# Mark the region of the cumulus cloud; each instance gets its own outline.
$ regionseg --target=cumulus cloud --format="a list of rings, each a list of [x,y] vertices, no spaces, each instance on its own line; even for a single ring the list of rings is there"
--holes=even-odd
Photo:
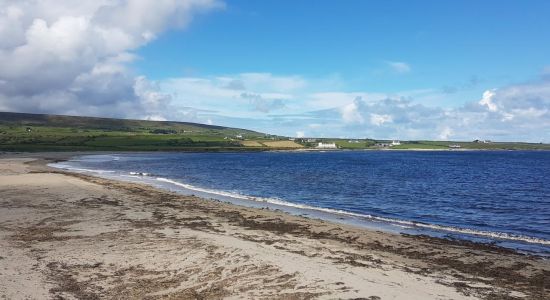
[[[170,98],[159,91],[152,83],[148,83],[146,78],[133,75],[128,66],[135,58],[132,51],[150,42],[168,28],[182,28],[188,24],[194,14],[219,7],[220,3],[214,0],[188,0],[184,1],[168,0],[159,1],[147,0],[87,0],[75,1],[63,0],[49,1],[27,0],[0,0],[0,79],[0,106],[3,110],[84,114],[133,117],[146,117],[150,114],[161,115],[165,113],[161,108],[169,102]]]
[[[449,108],[423,105],[415,102],[414,97],[388,97],[376,100],[365,100],[358,96],[348,103],[337,108],[320,111],[314,114],[318,121],[329,118],[330,114],[339,114],[341,122],[339,127],[333,128],[333,135],[337,137],[341,133],[352,133],[356,136],[365,136],[377,138],[424,139],[466,140],[481,139],[489,139],[507,141],[514,141],[550,142],[550,80],[543,79],[532,82],[507,86],[500,88],[487,90],[481,95],[480,99],[467,102],[462,106],[457,108]],[[350,93],[350,99],[355,93]]]
[[[370,114],[370,123],[373,125],[380,126],[384,124],[385,123],[392,122],[393,120],[392,116],[387,114]]]
[[[376,100],[365,100],[360,97],[356,97],[351,103],[333,111],[340,113],[343,126],[342,125],[341,132],[354,132],[356,137],[362,137],[385,138],[391,137],[398,138],[419,138],[429,132],[431,128],[437,126],[437,122],[441,120],[440,116],[444,113],[441,108],[432,108],[413,103],[411,100],[405,97],[388,97]]]
[[[496,112],[498,109],[497,105],[493,102],[493,98],[495,95],[495,94],[494,90],[488,90],[484,92],[482,98],[479,102],[479,104],[486,107],[489,111]]]
[[[364,122],[364,118],[362,114],[364,103],[361,97],[356,97],[353,102],[350,103],[340,108],[342,119],[345,123],[352,124],[354,123],[359,124],[363,124]]]
[[[485,91],[479,101],[469,103],[462,108],[451,112],[451,118],[462,120],[462,122],[457,122],[457,127],[464,132],[468,132],[472,136],[482,137],[487,136],[493,139],[541,141],[546,142],[550,141],[550,100],[550,80],[543,77],[539,80],[521,84],[517,84]]]

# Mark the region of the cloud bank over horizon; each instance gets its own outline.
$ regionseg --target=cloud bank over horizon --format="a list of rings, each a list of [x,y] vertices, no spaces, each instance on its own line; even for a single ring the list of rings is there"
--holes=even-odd
[[[167,79],[159,82],[160,89],[174,98],[174,108],[179,106],[175,103],[185,104],[178,110],[185,111],[195,121],[210,120],[217,124],[247,127],[262,131],[294,136],[339,137],[393,139],[469,140],[478,139],[488,139],[508,141],[550,142],[550,113],[550,79],[543,77],[529,82],[511,85],[485,91],[479,98],[466,101],[464,105],[448,108],[432,104],[434,99],[445,96],[445,92],[435,89],[412,90],[395,93],[369,92],[347,92],[335,90],[339,83],[329,79],[309,79],[298,76],[278,76],[267,73],[246,73],[229,76],[200,78],[196,77],[187,77]]]
[[[446,96],[456,93],[456,89],[436,87],[392,92],[350,89],[341,76],[312,77],[298,74],[284,75],[265,72],[245,72],[236,74],[171,77],[151,80],[133,70],[133,63],[140,59],[135,50],[147,46],[168,30],[187,30],[194,16],[222,9],[226,5],[216,0],[157,1],[135,0],[70,1],[0,0],[0,111],[8,111],[185,121],[240,127],[289,136],[345,137],[356,138],[462,140],[485,139],[512,141],[550,142],[550,76],[547,67],[538,78],[525,82],[489,88],[477,97],[466,99],[458,106],[444,105]],[[381,60],[393,75],[403,77],[416,73],[419,67],[404,61]]]

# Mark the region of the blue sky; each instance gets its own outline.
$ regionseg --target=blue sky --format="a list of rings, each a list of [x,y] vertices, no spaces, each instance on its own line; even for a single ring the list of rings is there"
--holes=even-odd
[[[485,86],[506,84],[524,80],[536,76],[549,61],[550,45],[550,1],[347,1],[343,3],[332,1],[230,1],[224,10],[198,17],[189,30],[181,31],[172,30],[137,52],[143,58],[135,64],[139,71],[154,79],[192,75],[204,76],[256,72],[283,75],[300,75],[316,79],[337,74],[345,80],[346,88],[350,90],[376,89],[387,92],[458,85],[466,83],[473,78],[484,81]],[[386,68],[389,61],[405,62],[413,69],[406,75],[387,72]]]
[[[271,133],[293,136],[325,136],[415,139],[451,139],[468,140],[478,138],[506,140],[550,141],[549,131],[550,17],[550,1],[542,1],[240,1],[189,0],[180,2],[122,1],[115,8],[110,1],[84,1],[80,9],[64,3],[62,9],[51,10],[12,5],[22,10],[28,22],[21,22],[22,46],[4,45],[4,52],[14,51],[8,63],[15,64],[16,48],[34,46],[27,33],[33,29],[37,18],[45,20],[46,28],[54,30],[40,32],[39,42],[55,38],[67,18],[83,18],[85,36],[96,35],[99,30],[120,31],[129,42],[123,43],[119,37],[101,35],[98,43],[70,48],[81,63],[74,62],[76,70],[73,75],[62,74],[67,86],[57,94],[67,94],[85,104],[82,109],[61,109],[63,103],[40,102],[41,111],[191,121],[249,128]],[[101,91],[82,92],[83,79],[100,83]],[[52,46],[55,57],[67,67],[67,50]],[[37,104],[29,100],[29,105],[2,103],[0,98],[0,108],[30,109]],[[0,25],[14,19],[7,8],[0,16]],[[113,21],[107,11],[116,11],[123,17]],[[96,56],[85,66],[81,60],[89,58],[90,48]],[[14,77],[0,72],[0,78],[9,83]],[[51,56],[44,67],[53,69]],[[117,86],[115,95],[105,86]],[[113,43],[115,50],[105,51]],[[112,100],[98,100],[99,95]]]
[[[137,51],[143,59],[137,62],[138,70],[155,79],[190,75],[232,74],[247,72],[266,72],[276,74],[299,74],[309,77],[321,77],[336,73],[350,79],[350,88],[362,89],[367,85],[375,85],[385,90],[415,89],[419,86],[447,85],[469,80],[471,76],[479,75],[496,82],[504,82],[516,79],[522,80],[540,71],[542,64],[547,63],[550,50],[550,17],[550,3],[546,1],[473,1],[444,1],[347,1],[343,3],[332,1],[229,1],[225,9],[197,17],[190,29],[184,31],[172,30],[164,34],[156,41]],[[415,72],[405,79],[380,73],[385,61],[403,61],[415,67]]]

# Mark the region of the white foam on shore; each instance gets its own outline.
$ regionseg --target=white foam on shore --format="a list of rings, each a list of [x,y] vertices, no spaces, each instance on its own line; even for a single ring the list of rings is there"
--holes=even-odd
[[[434,230],[473,235],[497,239],[517,241],[546,245],[550,245],[550,241],[544,239],[501,232],[495,232],[472,229],[448,226],[409,221],[397,219],[375,216],[368,214],[364,214],[335,209],[326,208],[294,203],[275,198],[267,198],[250,196],[234,193],[210,189],[202,188],[165,178],[160,177],[156,180],[179,186],[189,190],[244,200],[268,203],[283,206],[291,207],[306,210],[310,210],[371,220],[389,223],[402,227],[409,228],[424,228]]]
[[[146,176],[149,176],[150,174],[151,173],[141,172],[130,172],[130,175]]]
[[[48,166],[60,169],[77,172],[92,173],[97,173],[101,174],[108,173],[115,173],[115,171],[111,170],[91,169],[79,168],[69,165],[61,163],[50,163],[52,164],[48,164]]]
[[[326,208],[294,203],[275,198],[271,198],[257,197],[219,190],[203,188],[161,177],[151,178],[150,173],[142,172],[128,172],[129,175],[119,174],[124,177],[138,178],[150,178],[157,181],[167,183],[191,191],[241,200],[259,202],[294,208],[303,210],[316,211],[331,214],[387,223],[400,227],[409,228],[421,228],[433,230],[477,236],[494,239],[514,241],[550,246],[550,240],[533,237],[502,232],[496,232],[465,228],[424,223],[390,218],[352,212],[336,209]],[[53,163],[48,166],[77,172],[81,172],[103,174],[114,174],[116,171],[106,170],[97,170],[77,168],[67,164],[59,163]]]

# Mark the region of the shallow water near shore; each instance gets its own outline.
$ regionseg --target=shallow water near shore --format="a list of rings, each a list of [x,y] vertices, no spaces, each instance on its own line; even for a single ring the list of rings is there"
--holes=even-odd
[[[144,183],[179,192],[249,206],[283,210],[289,213],[388,231],[451,237],[486,242],[544,255],[550,255],[550,186],[547,182],[550,171],[550,153],[521,151],[416,152],[400,151],[350,151],[346,152],[323,152],[205,153],[161,153],[94,155],[81,156],[51,166],[74,171],[89,173],[104,177]]]

